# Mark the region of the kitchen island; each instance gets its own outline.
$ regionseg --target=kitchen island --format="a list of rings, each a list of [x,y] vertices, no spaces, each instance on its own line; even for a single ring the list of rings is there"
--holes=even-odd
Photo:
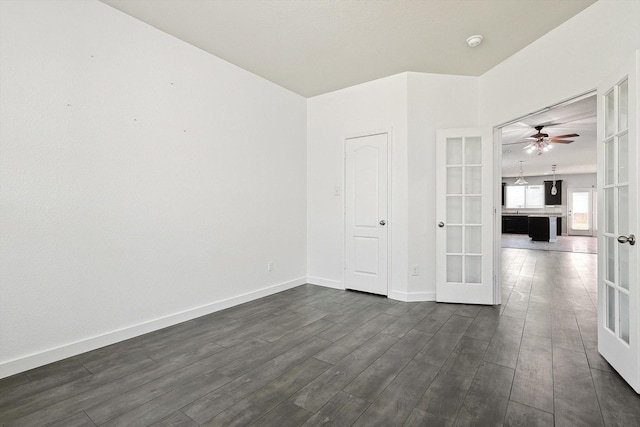
[[[558,236],[562,234],[562,221],[561,214],[549,213],[540,214],[528,213],[502,213],[502,233],[515,234],[526,234],[536,241],[548,241],[555,242]]]

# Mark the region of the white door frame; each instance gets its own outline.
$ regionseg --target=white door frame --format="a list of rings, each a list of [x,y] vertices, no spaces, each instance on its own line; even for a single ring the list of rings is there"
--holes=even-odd
[[[493,137],[494,143],[494,190],[495,210],[495,220],[494,231],[495,235],[494,254],[494,275],[495,279],[494,294],[494,304],[501,304],[501,286],[502,270],[501,255],[502,249],[501,245],[502,223],[502,207],[500,199],[497,195],[501,195],[502,169],[502,128],[522,120],[545,112],[557,107],[571,103],[587,97],[596,95],[596,88],[566,99],[528,114],[513,119],[493,127],[494,133]],[[601,213],[598,210],[598,219]]]
[[[342,283],[343,289],[346,289],[346,253],[347,237],[346,204],[346,171],[347,167],[346,160],[346,143],[348,139],[358,138],[386,134],[387,136],[387,238],[387,298],[391,292],[390,285],[391,283],[393,263],[392,262],[393,223],[392,206],[392,161],[393,133],[391,128],[387,129],[380,129],[346,134],[342,139],[342,157],[343,155],[342,182],[343,237],[342,254],[343,265],[342,276]]]

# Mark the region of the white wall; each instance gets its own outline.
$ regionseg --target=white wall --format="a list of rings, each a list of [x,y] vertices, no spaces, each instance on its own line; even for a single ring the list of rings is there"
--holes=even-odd
[[[409,266],[418,264],[419,276],[409,276],[407,300],[435,300],[435,281],[436,259],[435,247],[437,224],[435,199],[436,195],[435,170],[436,133],[437,129],[473,127],[477,125],[478,113],[478,79],[474,77],[455,76],[418,73],[408,73],[408,80],[408,169],[409,221],[408,262]]]
[[[390,133],[390,157],[392,166],[391,185],[391,214],[388,222],[392,235],[390,242],[392,254],[390,292],[407,292],[407,74],[393,76],[307,99],[307,210],[308,274],[310,283],[343,288],[344,256],[344,139],[349,136],[383,130]],[[336,186],[340,188],[340,196],[335,195]]]
[[[0,377],[305,282],[306,270],[306,100],[96,1],[2,1],[0,7],[0,135],[0,224]],[[274,272],[266,273],[267,261],[274,261]]]
[[[435,194],[435,151],[436,129],[441,128],[474,126],[477,122],[478,78],[417,73],[406,73],[308,99],[308,273],[310,283],[343,288],[344,242],[344,216],[343,195],[335,197],[335,187],[343,187],[344,163],[344,138],[351,135],[379,130],[392,130],[391,142],[392,176],[391,251],[392,278],[389,287],[389,297],[406,301],[435,299],[435,257],[433,245],[435,238],[435,208],[433,201]],[[409,276],[411,264],[418,264],[420,276]]]
[[[480,121],[488,125],[495,126],[596,88],[599,82],[631,58],[632,53],[640,47],[640,0],[599,0],[566,22],[515,54],[480,77]]]

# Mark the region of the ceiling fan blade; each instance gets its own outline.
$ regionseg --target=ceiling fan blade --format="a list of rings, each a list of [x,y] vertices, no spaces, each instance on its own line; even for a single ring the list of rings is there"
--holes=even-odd
[[[568,144],[574,142],[573,140],[552,140],[554,139],[548,141],[551,143],[557,143]]]
[[[554,136],[550,139],[554,140],[552,139],[564,138],[579,137],[580,135],[574,133],[572,134],[560,135]]]
[[[526,150],[536,145],[534,144],[536,143],[531,143],[526,146],[522,148],[524,149],[522,150]]]
[[[525,144],[533,142],[527,138],[527,139],[514,142],[512,142],[501,144],[505,146],[510,145]]]

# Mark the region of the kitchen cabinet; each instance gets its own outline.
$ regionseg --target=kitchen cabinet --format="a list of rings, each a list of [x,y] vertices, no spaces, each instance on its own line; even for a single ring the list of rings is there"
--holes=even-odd
[[[519,215],[503,215],[502,218],[502,233],[519,234],[528,234],[528,217]]]
[[[553,205],[557,206],[562,204],[562,180],[556,180],[557,193],[555,196],[551,194],[551,190],[553,185],[553,181],[544,181],[544,205]]]

